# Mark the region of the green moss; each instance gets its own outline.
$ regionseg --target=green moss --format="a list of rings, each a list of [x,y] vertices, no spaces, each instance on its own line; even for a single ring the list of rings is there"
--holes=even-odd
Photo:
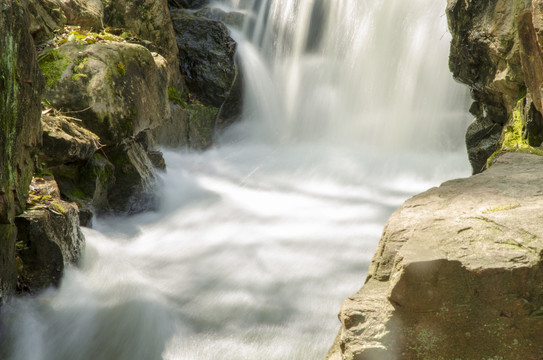
[[[55,210],[60,213],[64,215],[67,211],[66,210],[61,204],[57,202],[53,202],[52,205]]]
[[[189,120],[187,123],[187,133],[189,137],[189,142],[192,148],[200,149],[204,149],[212,144],[215,125],[215,120],[218,112],[218,108],[196,104],[191,104],[188,106]]]
[[[504,128],[500,141],[501,145],[499,149],[490,156],[487,161],[486,168],[489,168],[494,162],[497,157],[506,152],[523,152],[543,156],[543,149],[535,148],[529,145],[527,140],[523,138],[523,114],[522,112],[524,99],[521,99],[517,104],[517,106],[513,109],[509,123]]]
[[[77,73],[72,75],[72,80],[77,81],[83,79],[81,78],[85,78],[89,77],[85,74]]]
[[[58,49],[54,49],[46,52],[39,57],[39,65],[44,75],[46,82],[46,87],[51,87],[55,86],[62,75],[71,62],[66,55],[62,53]]]
[[[85,199],[87,198],[86,194],[80,189],[78,188],[74,188],[69,190],[70,199]]]
[[[186,102],[182,99],[182,95],[180,91],[173,87],[169,87],[168,90],[168,94],[169,100],[179,105],[184,109],[188,108]]]
[[[125,76],[126,74],[125,67],[123,63],[121,62],[120,61],[117,65],[117,69],[118,73],[122,76]]]

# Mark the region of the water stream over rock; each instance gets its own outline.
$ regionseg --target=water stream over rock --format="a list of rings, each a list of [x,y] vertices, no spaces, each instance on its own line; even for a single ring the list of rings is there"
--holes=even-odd
[[[180,359],[323,359],[339,328],[336,316],[342,300],[362,286],[364,276],[386,219],[406,198],[450,178],[470,174],[462,136],[468,121],[466,89],[454,83],[447,67],[448,41],[443,3],[427,0],[268,0],[256,1],[230,0],[217,5],[249,14],[243,30],[233,30],[246,83],[243,119],[220,136],[217,146],[203,153],[180,151],[165,152],[168,169],[162,176],[161,205],[157,211],[128,218],[97,219],[95,229],[85,229],[87,244],[81,268],[69,268],[59,289],[51,289],[37,298],[14,300],[2,310],[8,360]]]

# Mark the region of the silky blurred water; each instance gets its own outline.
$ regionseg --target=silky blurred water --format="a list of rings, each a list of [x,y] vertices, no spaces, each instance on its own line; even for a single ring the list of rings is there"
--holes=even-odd
[[[159,210],[131,217],[97,219],[94,229],[85,229],[87,244],[80,268],[69,268],[59,289],[51,289],[36,297],[14,300],[2,308],[2,353],[10,360],[189,359],[323,359],[340,326],[336,316],[342,300],[362,286],[366,271],[387,218],[407,198],[451,178],[469,175],[469,167],[462,142],[468,119],[466,90],[453,82],[447,68],[448,39],[443,5],[429,0],[400,1],[326,0],[273,0],[267,1],[224,1],[220,6],[240,9],[250,16],[243,29],[233,29],[246,82],[244,118],[220,137],[215,147],[201,154],[185,150],[165,151],[167,171],[161,175]]]

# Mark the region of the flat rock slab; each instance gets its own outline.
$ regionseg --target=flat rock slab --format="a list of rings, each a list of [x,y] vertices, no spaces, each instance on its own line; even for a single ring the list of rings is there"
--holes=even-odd
[[[389,219],[369,270],[364,288],[344,302],[339,316],[342,324],[338,337],[328,356],[329,359],[367,359],[372,360],[391,359],[453,359],[457,360],[494,359],[530,359],[539,360],[543,358],[543,270],[541,257],[543,252],[543,157],[521,153],[506,153],[491,168],[480,174],[464,179],[452,180],[406,201]]]

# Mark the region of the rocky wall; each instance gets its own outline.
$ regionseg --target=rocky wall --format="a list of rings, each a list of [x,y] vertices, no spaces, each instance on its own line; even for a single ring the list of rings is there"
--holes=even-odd
[[[15,247],[17,232],[14,222],[16,216],[24,210],[30,184],[34,169],[34,156],[41,137],[40,115],[41,109],[41,95],[44,85],[44,81],[38,66],[33,42],[28,30],[29,24],[23,7],[16,1],[1,1],[0,6],[0,83],[0,248],[0,302],[14,290],[17,278],[15,263]]]
[[[512,114],[519,101],[523,101],[529,112],[523,125],[523,136],[531,147],[539,147],[543,139],[543,122],[540,89],[543,82],[543,54],[541,50],[541,36],[543,17],[541,10],[541,1],[507,0],[474,1],[448,0],[446,12],[452,37],[449,64],[454,78],[470,86],[474,102],[469,111],[476,117],[466,132],[466,143],[470,162],[474,173],[478,173],[487,168],[487,159],[502,147],[504,131],[511,125]]]

